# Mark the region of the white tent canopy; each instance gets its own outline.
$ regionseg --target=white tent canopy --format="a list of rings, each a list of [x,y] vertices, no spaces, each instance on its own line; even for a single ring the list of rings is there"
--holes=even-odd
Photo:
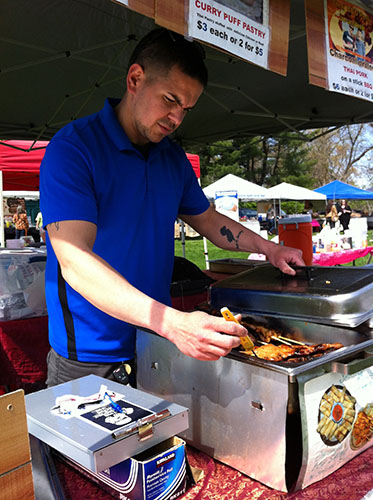
[[[318,193],[303,187],[294,185],[284,182],[281,183],[266,190],[268,198],[275,200],[297,200],[301,201],[308,200],[326,200],[326,195],[319,196],[323,193]]]
[[[16,190],[12,191],[3,191],[3,197],[9,197],[22,198],[31,200],[35,199],[37,200],[41,197],[39,191],[21,191]]]
[[[204,194],[210,199],[214,199],[216,191],[237,191],[238,198],[244,201],[255,201],[271,199],[267,189],[232,174],[228,174],[217,181],[216,181],[203,189]]]

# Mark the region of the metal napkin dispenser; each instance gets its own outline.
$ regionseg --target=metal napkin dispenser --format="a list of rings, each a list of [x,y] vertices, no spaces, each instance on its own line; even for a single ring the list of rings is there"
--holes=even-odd
[[[34,393],[26,396],[26,409],[29,433],[90,470],[94,472],[99,472],[119,463],[188,429],[188,409],[146,393],[93,375],[85,377]],[[107,398],[95,398],[100,392],[101,387],[107,387]],[[63,401],[59,406],[58,401]]]

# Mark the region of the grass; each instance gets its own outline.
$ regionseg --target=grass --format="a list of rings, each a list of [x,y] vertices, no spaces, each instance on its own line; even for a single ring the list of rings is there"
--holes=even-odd
[[[205,270],[206,266],[203,241],[202,237],[198,237],[194,238],[186,238],[185,245],[185,258],[197,265],[200,269]],[[247,259],[249,254],[246,252],[231,252],[217,248],[217,247],[208,241],[207,243],[208,255],[209,260],[233,258],[240,258]],[[175,239],[175,256],[183,256],[182,244],[180,239]],[[367,264],[370,255],[360,258],[355,261],[355,265],[359,266]],[[373,229],[368,232],[368,246],[373,246]],[[352,262],[344,265],[349,266],[353,265]]]

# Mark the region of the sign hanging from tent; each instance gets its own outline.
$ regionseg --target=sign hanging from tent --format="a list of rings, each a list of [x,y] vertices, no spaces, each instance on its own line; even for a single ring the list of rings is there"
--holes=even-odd
[[[351,3],[339,0],[325,0],[326,40],[327,53],[328,83],[329,90],[371,101],[373,100],[373,13],[366,8],[359,7]]]
[[[211,0],[204,1],[198,0],[189,0],[189,10],[188,35],[218,47],[243,59],[265,68],[268,68],[268,51],[270,32],[264,18],[268,16],[268,0],[253,0],[249,2],[240,0],[221,0],[217,1]]]
[[[237,191],[230,190],[232,191],[217,191],[215,194],[215,207],[218,212],[223,214],[234,220],[239,221],[238,199],[238,195]]]

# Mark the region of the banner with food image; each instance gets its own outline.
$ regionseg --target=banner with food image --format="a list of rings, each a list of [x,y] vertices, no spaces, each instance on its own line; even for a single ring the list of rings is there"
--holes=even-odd
[[[373,11],[342,0],[325,0],[326,42],[328,77],[328,84],[329,90],[371,101],[373,100]]]
[[[301,413],[303,444],[303,467],[300,480],[302,488],[322,479],[342,466],[361,452],[373,444],[373,367],[359,371],[353,375],[343,375],[336,373],[328,373],[299,384],[299,394]]]

